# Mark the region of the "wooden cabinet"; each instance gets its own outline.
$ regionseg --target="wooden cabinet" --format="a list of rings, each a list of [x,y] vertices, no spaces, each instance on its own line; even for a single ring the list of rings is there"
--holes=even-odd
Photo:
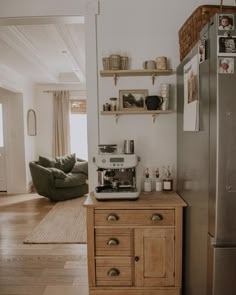
[[[174,262],[175,245],[174,244],[174,229],[135,229],[135,249],[134,247],[135,255],[135,285],[138,286],[174,286],[175,267]]]
[[[88,253],[89,279],[89,287],[90,295],[110,294],[115,295],[180,295],[181,289],[182,253],[182,208],[186,205],[182,199],[174,192],[168,193],[154,193],[142,194],[138,200],[134,201],[111,201],[105,202],[97,201],[92,193],[89,195],[85,203],[87,211]]]

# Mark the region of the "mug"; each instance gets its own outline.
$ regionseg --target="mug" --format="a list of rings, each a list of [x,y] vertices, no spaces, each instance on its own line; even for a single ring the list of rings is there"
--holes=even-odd
[[[143,68],[146,69],[156,69],[156,62],[153,60],[146,60],[148,61],[144,61],[143,64]]]
[[[148,110],[157,110],[162,105],[163,101],[163,97],[155,95],[149,95],[151,96],[147,96],[145,100],[145,104],[146,104]]]

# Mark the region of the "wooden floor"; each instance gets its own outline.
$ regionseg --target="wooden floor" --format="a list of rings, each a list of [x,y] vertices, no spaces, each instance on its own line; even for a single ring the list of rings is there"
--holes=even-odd
[[[6,196],[1,194],[0,197],[0,295],[7,295],[9,294],[14,295],[65,295],[88,295],[87,257],[85,244],[39,244],[35,245],[23,244],[23,240],[49,211],[55,205],[45,198],[41,197],[36,194]]]

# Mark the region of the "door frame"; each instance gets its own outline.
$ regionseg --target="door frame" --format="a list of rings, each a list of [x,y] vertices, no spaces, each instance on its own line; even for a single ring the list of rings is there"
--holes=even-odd
[[[2,108],[3,132],[3,140],[4,144],[3,146],[5,159],[4,162],[4,171],[5,185],[6,189],[0,191],[8,192],[8,169],[7,162],[8,164],[7,157],[7,148],[8,144],[7,127],[6,129],[7,124],[8,108],[7,99],[2,97],[0,97],[0,104],[2,104]]]

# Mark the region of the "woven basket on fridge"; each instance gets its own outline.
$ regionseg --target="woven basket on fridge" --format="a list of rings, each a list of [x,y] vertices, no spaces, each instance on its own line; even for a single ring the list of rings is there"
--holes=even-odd
[[[204,25],[208,23],[211,17],[217,13],[236,13],[236,7],[234,6],[211,5],[202,5],[197,8],[185,22],[179,31],[179,40],[180,58],[181,62],[183,59],[189,52],[194,46],[196,44],[200,37],[200,33]]]

